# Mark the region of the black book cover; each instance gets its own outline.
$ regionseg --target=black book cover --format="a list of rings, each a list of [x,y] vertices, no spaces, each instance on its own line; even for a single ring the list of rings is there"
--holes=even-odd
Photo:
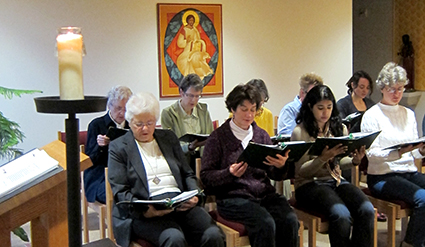
[[[206,140],[209,136],[209,134],[191,134],[187,133],[179,138],[180,141],[184,142],[188,142],[190,143],[196,140],[199,142]]]
[[[271,137],[271,140],[273,144],[277,144],[281,142],[286,142],[290,141],[291,135],[289,134],[285,135],[287,134],[281,134]]]
[[[267,169],[269,166],[264,164],[263,162],[266,161],[266,156],[270,156],[276,158],[277,153],[284,156],[287,150],[291,150],[288,155],[289,155],[288,161],[295,162],[299,160],[311,146],[314,143],[308,142],[286,142],[279,145],[271,145],[261,144],[252,142],[248,144],[248,145],[239,157],[237,162],[245,161],[250,166],[263,169]]]
[[[319,156],[322,152],[325,146],[332,148],[338,144],[343,144],[343,146],[347,146],[348,148],[346,152],[337,156],[340,157],[348,156],[349,154],[363,146],[368,149],[375,139],[380,133],[382,131],[377,131],[370,133],[363,133],[361,132],[353,133],[347,136],[337,137],[329,137],[317,138],[315,142],[310,149],[309,154],[311,155],[315,155]]]
[[[192,190],[190,191],[186,191],[172,198],[168,198],[156,200],[145,200],[125,201],[121,201],[116,204],[118,205],[123,204],[144,205],[153,205],[157,210],[170,209],[178,207],[183,203],[195,196],[201,193],[202,193],[202,191],[196,190]]]
[[[127,133],[128,133],[128,129],[122,129],[110,126],[106,134],[106,136],[108,136],[109,137],[111,141]]]
[[[351,114],[350,114],[344,118],[342,120],[343,123],[347,125],[348,124],[359,121],[361,118],[363,114],[359,112],[355,112]]]
[[[383,150],[392,149],[398,149],[409,146],[410,145],[414,146],[419,144],[424,143],[425,145],[425,136],[423,137],[422,137],[414,141],[410,142],[397,144],[389,147],[383,148]]]

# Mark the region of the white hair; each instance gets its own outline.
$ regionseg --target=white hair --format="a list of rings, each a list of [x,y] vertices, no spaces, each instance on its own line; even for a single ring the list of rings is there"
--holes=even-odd
[[[406,85],[408,82],[407,74],[405,70],[405,69],[393,62],[388,62],[390,63],[385,64],[381,71],[380,72],[376,81],[376,85],[381,89],[385,88],[385,86],[392,87],[396,84],[401,84]]]
[[[130,123],[134,116],[143,113],[148,113],[152,114],[155,118],[155,122],[159,119],[160,113],[160,108],[158,100],[150,93],[146,92],[140,92],[132,95],[128,101],[126,105],[126,109],[125,118]]]
[[[107,105],[109,109],[115,102],[116,102],[120,100],[127,99],[129,99],[132,94],[132,92],[128,87],[124,86],[117,85],[117,86],[112,87],[108,93],[108,98]]]

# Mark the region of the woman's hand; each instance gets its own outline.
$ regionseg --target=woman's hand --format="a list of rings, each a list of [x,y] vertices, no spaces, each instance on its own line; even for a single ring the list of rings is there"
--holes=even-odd
[[[242,161],[242,162],[232,164],[229,168],[230,173],[234,176],[239,177],[241,177],[245,172],[248,166],[248,164],[247,163]]]
[[[408,145],[410,146],[403,147],[398,150],[400,158],[404,153],[410,152],[417,148],[419,148],[419,150],[423,156],[425,154],[424,145],[425,144],[421,143],[419,144],[412,146],[414,145]]]
[[[97,142],[99,146],[104,146],[109,145],[110,141],[110,138],[105,135],[100,135],[100,133],[97,137]]]
[[[328,146],[325,147],[322,152],[320,156],[318,156],[319,159],[325,162],[326,162],[338,155],[345,153],[348,149],[348,147],[347,146],[343,146],[343,144],[337,144],[337,145],[330,149],[329,148]]]
[[[207,140],[201,141],[195,140],[189,144],[188,147],[190,151],[192,151],[196,149],[197,147],[201,147],[204,146]]]
[[[419,153],[420,151],[421,155],[425,156],[425,145],[421,145],[423,146],[419,148]]]
[[[181,206],[176,208],[176,211],[185,211],[192,208],[196,206],[199,200],[197,196],[195,196],[193,197],[182,204],[181,205]]]
[[[359,149],[361,150],[357,150],[357,149],[353,152],[351,154],[353,158],[352,159],[352,164],[357,166],[358,165],[362,162],[361,161],[365,155],[366,151],[365,150],[365,146],[363,146]]]
[[[288,160],[290,150],[288,150],[285,152],[285,156],[283,156],[279,154],[276,155],[277,158],[274,158],[270,156],[266,156],[266,161],[263,162],[264,164],[277,167],[277,168],[281,168],[285,165],[287,158]]]
[[[174,209],[157,210],[156,208],[151,205],[148,205],[148,210],[143,213],[144,217],[147,218],[160,217],[170,213],[174,211]]]

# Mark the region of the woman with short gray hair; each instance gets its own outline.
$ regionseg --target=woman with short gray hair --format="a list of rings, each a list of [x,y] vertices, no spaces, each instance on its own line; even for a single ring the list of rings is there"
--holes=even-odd
[[[163,129],[170,129],[176,134],[178,138],[188,133],[193,134],[210,134],[213,130],[213,126],[207,104],[199,102],[199,100],[202,96],[202,91],[204,86],[200,77],[196,74],[189,74],[183,78],[179,86],[179,93],[181,98],[171,105],[163,110],[161,116],[161,124]],[[180,142],[183,151],[192,169],[195,170],[195,159],[201,157],[202,151],[205,141],[195,140],[191,142]]]
[[[367,155],[369,162],[367,172],[367,179],[368,187],[373,196],[379,198],[404,201],[413,208],[413,213],[411,214],[405,237],[401,246],[408,246],[421,247],[425,242],[425,235],[423,231],[425,228],[425,175],[419,172],[413,160],[423,158],[425,154],[425,147],[422,143],[417,145],[411,145],[395,149],[384,149],[396,144],[413,142],[418,139],[418,133],[415,113],[411,110],[399,104],[405,90],[404,85],[406,85],[408,80],[404,69],[391,61],[383,67],[376,81],[377,87],[381,90],[382,96],[382,100],[365,112],[362,120],[361,127],[361,132],[368,132],[381,131],[368,150]]]

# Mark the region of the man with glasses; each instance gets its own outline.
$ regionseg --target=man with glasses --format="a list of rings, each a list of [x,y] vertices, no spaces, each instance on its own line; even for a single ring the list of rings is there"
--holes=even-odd
[[[163,129],[171,129],[177,136],[179,138],[187,133],[194,134],[210,134],[213,130],[213,124],[206,104],[198,102],[202,95],[202,91],[204,86],[199,76],[195,74],[189,74],[183,78],[179,86],[179,91],[181,98],[173,104],[162,111],[161,118],[161,125]],[[195,170],[195,159],[201,156],[201,147],[205,145],[205,141],[198,141],[196,140],[190,143],[186,142],[181,142],[182,151],[186,154],[190,166]]]
[[[106,203],[105,188],[105,183],[104,168],[107,167],[108,161],[108,151],[110,139],[106,134],[111,126],[112,127],[120,129],[129,129],[128,123],[125,119],[126,104],[132,93],[128,87],[122,86],[114,86],[108,93],[108,99],[107,103],[108,111],[105,115],[94,119],[89,123],[87,135],[87,145],[85,148],[85,152],[91,159],[93,166],[84,171],[84,185],[86,197],[88,202],[93,202],[97,201],[104,204]]]

